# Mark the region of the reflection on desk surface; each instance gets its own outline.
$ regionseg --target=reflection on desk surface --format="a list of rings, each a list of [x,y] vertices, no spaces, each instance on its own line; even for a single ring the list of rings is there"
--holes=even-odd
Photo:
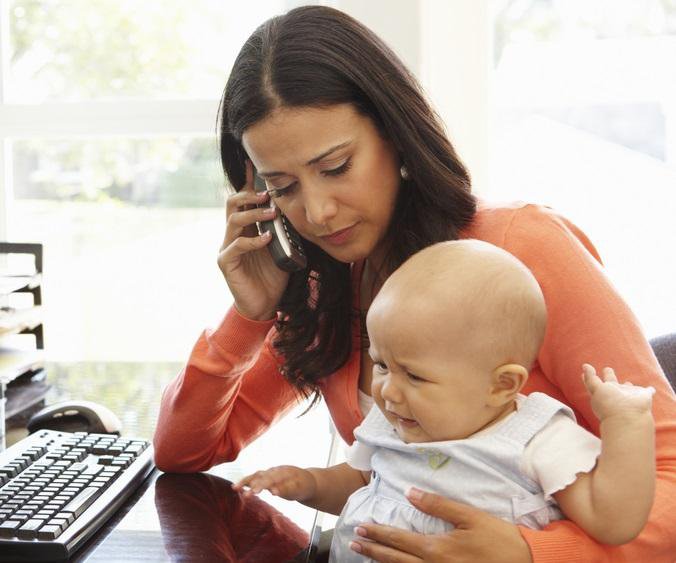
[[[279,511],[255,495],[247,496],[232,490],[230,481],[212,474],[199,473],[195,474],[161,474],[146,492],[141,499],[104,540],[76,559],[90,563],[124,561],[191,561],[268,562],[305,561],[307,547],[309,543],[309,533]]]
[[[230,481],[208,474],[195,474],[189,475],[163,474],[158,478],[155,488],[155,501],[165,548],[173,560],[183,560],[188,553],[195,560],[206,560],[266,562],[295,560],[308,544],[310,535],[272,507],[254,495],[247,496],[232,490]]]

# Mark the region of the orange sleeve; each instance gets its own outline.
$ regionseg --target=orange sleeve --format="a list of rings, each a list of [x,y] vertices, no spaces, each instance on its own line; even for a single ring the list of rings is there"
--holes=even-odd
[[[534,206],[527,206],[517,211],[505,235],[504,248],[516,256],[530,268],[541,285],[548,308],[548,323],[545,341],[538,359],[542,374],[563,393],[565,401],[586,419],[579,421],[598,434],[599,427],[580,377],[582,363],[586,362],[599,367],[612,366],[621,381],[628,380],[639,385],[654,387],[653,411],[656,427],[656,447],[657,481],[655,500],[648,524],[638,538],[624,546],[612,547],[598,544],[570,521],[554,522],[544,530],[521,529],[521,534],[529,544],[534,563],[557,562],[636,562],[643,561],[673,563],[676,559],[676,534],[673,527],[673,516],[676,512],[676,398],[659,366],[637,320],[604,273],[594,248],[577,228],[548,210]]]
[[[245,319],[232,306],[217,330],[204,332],[195,345],[185,368],[165,389],[161,401],[159,418],[154,437],[155,462],[159,469],[169,472],[192,472],[205,470],[219,463],[235,459],[241,449],[260,435],[297,402],[298,396],[295,390],[280,374],[275,356],[270,348],[269,341],[273,331],[273,321],[262,322]]]

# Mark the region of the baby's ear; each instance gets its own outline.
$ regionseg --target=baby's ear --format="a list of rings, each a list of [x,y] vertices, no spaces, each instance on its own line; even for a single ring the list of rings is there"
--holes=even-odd
[[[491,383],[488,398],[488,404],[493,407],[500,407],[515,399],[517,395],[528,379],[528,371],[524,366],[517,364],[504,364],[495,369],[491,375]]]

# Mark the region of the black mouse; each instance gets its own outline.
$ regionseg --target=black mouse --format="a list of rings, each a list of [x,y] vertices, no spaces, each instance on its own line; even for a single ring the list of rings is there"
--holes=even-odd
[[[67,432],[80,432],[113,434],[120,435],[121,423],[118,417],[108,408],[96,403],[88,401],[65,401],[46,406],[31,417],[27,424],[28,432],[32,433],[38,430],[45,429]]]

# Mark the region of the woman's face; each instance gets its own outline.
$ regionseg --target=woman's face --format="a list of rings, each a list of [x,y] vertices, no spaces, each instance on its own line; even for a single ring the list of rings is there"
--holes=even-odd
[[[370,119],[360,114],[349,103],[322,108],[280,108],[244,132],[242,142],[259,175],[264,178],[277,206],[301,235],[341,262],[349,263],[366,258],[382,250],[382,242],[392,217],[400,184],[398,155],[389,142],[383,139]]]

